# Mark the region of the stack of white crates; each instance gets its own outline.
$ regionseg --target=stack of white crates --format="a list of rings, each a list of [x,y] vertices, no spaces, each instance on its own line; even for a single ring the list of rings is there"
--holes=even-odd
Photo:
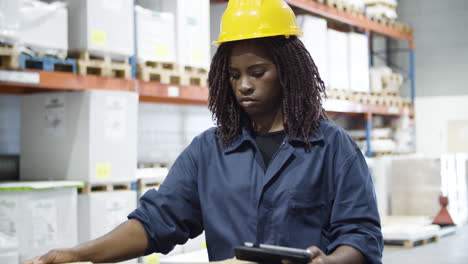
[[[318,69],[321,78],[324,82],[326,86],[328,86],[329,80],[328,58],[327,31],[327,21],[324,19],[316,17],[309,15],[297,15],[297,22],[299,26],[303,32],[301,39],[310,54],[316,65]]]
[[[25,261],[50,250],[54,248],[71,247],[77,244],[77,187],[81,186],[82,182],[26,182],[4,183],[0,184],[0,234],[5,237],[10,241],[18,241],[18,245],[19,261]],[[11,248],[10,253],[6,252],[0,252],[0,258],[6,257],[13,258],[15,255],[14,248]],[[4,263],[18,263],[18,259],[16,262],[1,262]]]
[[[20,13],[21,23],[18,32],[19,43],[37,52],[44,54],[54,55],[61,58],[66,58],[68,47],[68,11],[65,3],[59,2],[47,3],[36,0],[23,0],[21,1],[10,1],[13,2],[21,2]]]
[[[107,186],[117,186],[122,183],[129,187],[136,180],[137,152],[137,124],[138,94],[132,92],[88,90],[88,91],[39,94],[24,96],[22,104],[21,157],[20,179],[25,180],[78,180],[86,182],[82,194],[78,195],[79,235],[79,242],[91,240],[110,231],[119,224],[126,220],[126,216],[136,208],[136,191],[129,188],[122,190],[104,189],[107,191],[95,191],[92,187]]]
[[[67,0],[69,11],[69,47],[71,51],[87,51],[92,54],[113,56],[111,57],[132,56],[134,53],[134,8],[132,0],[82,0],[78,1],[74,0]]]

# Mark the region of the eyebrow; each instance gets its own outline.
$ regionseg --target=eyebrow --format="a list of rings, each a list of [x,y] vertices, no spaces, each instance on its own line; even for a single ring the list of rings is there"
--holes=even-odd
[[[263,62],[259,62],[261,63],[257,63],[252,65],[247,68],[248,70],[252,70],[250,69],[261,66],[269,65],[271,63]],[[230,66],[229,65],[229,70],[237,70],[237,68]]]

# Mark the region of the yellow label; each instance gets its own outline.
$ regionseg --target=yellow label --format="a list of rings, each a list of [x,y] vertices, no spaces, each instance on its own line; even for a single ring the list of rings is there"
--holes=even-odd
[[[203,58],[203,54],[201,50],[195,50],[193,53],[193,61],[196,62],[201,62]]]
[[[153,254],[147,256],[146,259],[146,264],[159,264],[159,255],[157,253],[153,253]]]
[[[168,47],[166,46],[160,45],[156,45],[156,56],[162,58],[167,57],[168,55]]]
[[[98,163],[96,164],[95,173],[95,177],[98,179],[107,179],[111,178],[111,165],[108,163]]]
[[[104,47],[107,45],[107,34],[105,31],[97,30],[92,30],[91,33],[91,43],[94,45]]]
[[[202,247],[203,249],[207,249],[207,244],[205,240],[202,242]]]

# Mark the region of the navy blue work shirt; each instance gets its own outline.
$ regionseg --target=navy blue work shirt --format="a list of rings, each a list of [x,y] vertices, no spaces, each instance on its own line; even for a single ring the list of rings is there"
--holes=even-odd
[[[286,137],[269,166],[265,168],[262,156],[249,130],[244,127],[239,138],[229,146],[224,148],[214,128],[207,130],[197,137],[178,157],[158,191],[150,190],[141,199],[141,206],[129,215],[129,219],[137,219],[143,224],[149,242],[146,254],[155,252],[168,253],[177,244],[181,244],[205,231],[210,262],[234,257],[234,247],[250,242],[301,248],[317,246],[327,255],[340,245],[349,245],[360,251],[370,263],[381,263],[383,244],[379,218],[373,185],[365,160],[356,144],[343,129],[327,121],[321,121],[317,136],[310,137],[312,148],[307,152],[301,139]]]

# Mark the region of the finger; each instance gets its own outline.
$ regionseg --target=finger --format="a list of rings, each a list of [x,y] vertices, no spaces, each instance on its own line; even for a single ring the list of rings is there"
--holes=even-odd
[[[325,263],[324,259],[320,256],[319,256],[315,258],[314,258],[311,263],[312,264],[325,264]]]
[[[289,260],[285,259],[284,258],[281,262],[283,263],[281,264],[292,264],[294,263]]]
[[[309,252],[311,260],[312,260],[317,257],[323,255],[322,251],[318,248],[314,246],[307,248],[308,253]]]

